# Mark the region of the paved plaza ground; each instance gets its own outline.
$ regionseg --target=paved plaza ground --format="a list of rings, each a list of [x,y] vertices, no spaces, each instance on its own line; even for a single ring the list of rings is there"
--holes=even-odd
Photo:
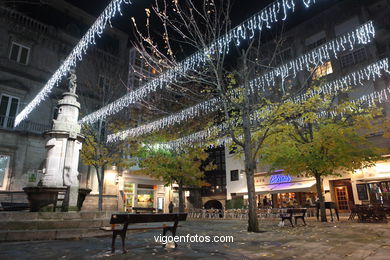
[[[291,226],[278,227],[278,221],[261,221],[261,227],[264,233],[246,233],[246,220],[191,220],[182,223],[182,227],[178,231],[178,235],[197,235],[221,236],[231,235],[235,238],[233,243],[181,243],[178,248],[164,248],[154,241],[154,236],[158,236],[161,232],[155,231],[128,233],[126,246],[129,251],[125,254],[121,253],[119,240],[117,240],[117,251],[114,255],[110,253],[111,237],[95,238],[88,238],[80,240],[68,240],[25,242],[0,243],[0,260],[35,259],[138,259],[146,260],[151,259],[284,259],[364,259],[368,260],[375,259],[390,259],[390,224],[355,223],[344,219],[339,222],[319,223],[314,220],[309,220],[307,226],[289,227]]]

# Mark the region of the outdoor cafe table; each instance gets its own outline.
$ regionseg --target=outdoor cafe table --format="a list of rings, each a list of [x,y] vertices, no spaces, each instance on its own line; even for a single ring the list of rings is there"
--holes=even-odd
[[[390,207],[378,204],[377,205],[373,204],[375,205],[356,205],[355,211],[359,222],[387,222],[387,218],[386,215],[389,215],[390,211]]]

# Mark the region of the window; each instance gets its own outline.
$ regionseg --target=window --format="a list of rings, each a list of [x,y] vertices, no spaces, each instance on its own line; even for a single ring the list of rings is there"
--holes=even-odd
[[[5,188],[5,181],[7,177],[9,168],[10,156],[2,155],[0,155],[0,188]]]
[[[14,120],[17,113],[18,108],[19,100],[18,98],[6,95],[1,95],[0,102],[0,127],[7,128],[13,128]]]
[[[237,170],[233,170],[230,172],[231,176],[231,181],[238,181],[239,179],[239,171]]]
[[[317,80],[320,79],[320,78],[330,74],[333,73],[333,69],[332,66],[331,61],[328,61],[323,64],[317,67],[314,72],[313,75],[313,80]]]
[[[25,65],[27,65],[29,58],[30,48],[27,47],[14,42],[13,42],[11,46],[10,54],[9,55],[9,59]]]
[[[366,48],[361,48],[354,51],[344,55],[340,57],[341,67],[344,68],[354,65],[355,65],[367,59],[367,55],[365,49]]]

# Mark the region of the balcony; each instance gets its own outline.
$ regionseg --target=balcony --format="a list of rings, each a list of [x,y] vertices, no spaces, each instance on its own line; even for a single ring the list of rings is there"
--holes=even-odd
[[[46,131],[50,129],[51,129],[51,125],[46,123],[32,122],[34,121],[26,120],[22,121],[17,127],[14,127],[14,124],[15,118],[13,117],[0,116],[0,129],[21,132],[25,132],[37,134],[41,134]]]

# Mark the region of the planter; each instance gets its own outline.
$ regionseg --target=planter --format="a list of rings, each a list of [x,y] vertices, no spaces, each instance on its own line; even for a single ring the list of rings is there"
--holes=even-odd
[[[23,188],[23,189],[26,194],[27,194],[31,212],[44,211],[55,211],[57,206],[58,193],[61,192],[66,192],[68,188],[64,187],[27,187]]]
[[[77,205],[78,211],[80,211],[82,207],[84,201],[86,197],[91,191],[91,189],[84,188],[80,188],[79,190],[78,197]]]

